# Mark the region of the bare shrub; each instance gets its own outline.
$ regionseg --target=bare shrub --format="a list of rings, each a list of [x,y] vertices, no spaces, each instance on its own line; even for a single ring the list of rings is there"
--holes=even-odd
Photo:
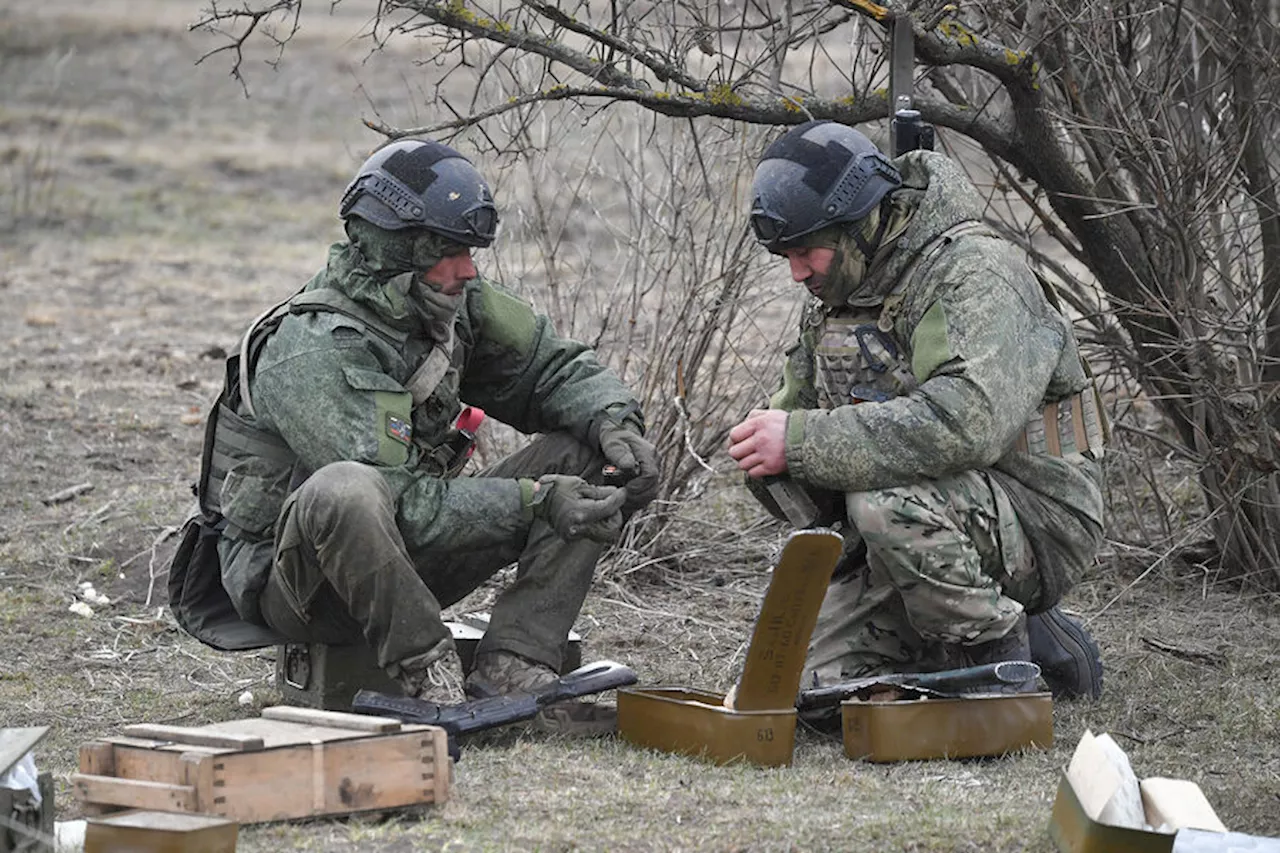
[[[522,115],[507,115],[486,130],[484,142],[503,152],[494,191],[509,214],[493,260],[495,279],[524,294],[555,319],[560,331],[591,343],[637,392],[664,466],[660,497],[631,527],[622,548],[637,561],[684,550],[680,541],[658,542],[683,504],[701,495],[712,475],[728,462],[722,452],[729,430],[750,408],[764,404],[774,384],[778,349],[793,327],[795,300],[776,275],[772,288],[761,279],[763,258],[739,217],[757,145],[712,122],[693,125],[652,120],[634,110],[595,119],[568,103]]]
[[[72,58],[73,50],[62,53],[50,55],[44,63],[39,76],[26,82],[28,86],[42,91],[48,107],[39,114],[24,117],[10,116],[7,122],[14,131],[0,153],[0,230],[13,230],[22,225],[52,224],[74,211],[71,201],[74,195],[61,181],[60,162],[68,137],[78,126],[78,113],[58,106],[63,67]]]

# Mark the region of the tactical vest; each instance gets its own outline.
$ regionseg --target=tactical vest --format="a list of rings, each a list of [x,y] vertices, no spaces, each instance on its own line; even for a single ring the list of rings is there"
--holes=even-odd
[[[815,386],[820,407],[829,410],[840,406],[865,402],[883,402],[910,392],[918,385],[905,354],[892,332],[883,330],[877,324],[879,311],[848,317],[820,317],[815,350]]]
[[[909,393],[918,385],[904,347],[894,334],[896,295],[906,293],[922,270],[927,268],[942,249],[961,236],[972,234],[998,236],[994,230],[980,221],[966,221],[950,227],[921,251],[904,272],[882,309],[866,308],[849,317],[833,316],[817,310],[812,321],[816,327],[815,383],[819,404],[823,410],[867,401],[882,402]],[[1061,457],[1080,452],[1101,460],[1109,430],[1090,368],[1082,357],[1081,364],[1090,384],[1080,391],[1062,400],[1046,402],[1016,437],[1013,450]],[[1033,271],[1050,305],[1061,314],[1062,305],[1049,282]]]
[[[317,312],[334,312],[348,317],[398,350],[402,348],[408,338],[408,332],[389,325],[372,311],[335,289],[302,290],[256,317],[242,337],[238,351],[228,358],[223,389],[207,420],[197,496],[202,510],[211,515],[221,515],[219,497],[227,472],[238,462],[251,457],[261,457],[286,468],[297,465],[296,455],[279,436],[257,427],[238,413],[242,409],[252,418],[254,414],[250,380],[264,345],[287,315]],[[434,346],[405,384],[415,409],[432,396],[452,366],[456,339],[451,325],[449,339]],[[426,454],[443,477],[458,473],[443,456],[453,454],[447,443]]]
[[[287,315],[329,310],[351,318],[400,350],[409,335],[386,324],[379,317],[335,290],[321,289],[299,292],[260,315],[250,324],[237,350],[227,360],[223,387],[206,420],[200,475],[196,488],[197,506],[184,522],[170,567],[168,581],[170,607],[179,625],[196,639],[218,650],[236,651],[273,645],[285,641],[271,629],[242,620],[224,587],[217,543],[224,532],[233,533],[221,512],[220,496],[226,475],[238,461],[258,456],[294,473],[294,479],[300,481],[296,455],[278,435],[258,428],[238,413],[242,408],[252,416],[253,408],[248,382],[265,343]],[[407,382],[415,408],[432,395],[452,365],[453,335],[447,342],[435,346]]]

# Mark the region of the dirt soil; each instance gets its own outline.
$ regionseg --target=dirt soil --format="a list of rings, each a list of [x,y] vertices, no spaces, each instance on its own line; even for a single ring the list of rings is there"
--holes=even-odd
[[[352,171],[379,138],[359,122],[378,113],[411,125],[416,117],[414,47],[369,58],[357,34],[374,4],[343,2],[332,17],[319,8],[277,72],[251,56],[249,98],[229,76],[226,57],[195,63],[212,42],[186,30],[200,7],[175,0],[48,0],[0,6],[0,582],[0,726],[51,726],[36,763],[56,776],[58,820],[82,815],[69,783],[80,744],[136,721],[194,725],[244,716],[276,701],[272,651],[218,654],[180,633],[167,613],[164,575],[176,528],[192,499],[205,408],[219,387],[222,359],[250,318],[300,285],[323,261],[325,246],[339,236],[335,202]],[[1058,773],[1085,729],[1113,733],[1141,776],[1164,775],[1196,780],[1229,828],[1280,837],[1280,606],[1218,584],[1200,567],[1170,560],[1115,530],[1102,565],[1070,595],[1069,606],[1089,620],[1107,661],[1107,693],[1101,702],[1058,705],[1054,749],[1001,760],[878,766],[849,762],[833,740],[802,732],[793,769],[718,768],[638,750],[611,739],[587,744],[515,732],[465,754],[449,804],[414,814],[245,827],[239,849],[682,849],[1051,850],[1046,830]],[[702,555],[684,570],[622,574],[605,567],[579,624],[591,658],[631,662],[644,681],[722,689],[734,681],[766,579],[761,561],[783,534],[755,516],[759,550],[747,560]],[[719,503],[688,512],[693,532],[722,530]],[[84,616],[69,610],[87,583],[108,599]]]

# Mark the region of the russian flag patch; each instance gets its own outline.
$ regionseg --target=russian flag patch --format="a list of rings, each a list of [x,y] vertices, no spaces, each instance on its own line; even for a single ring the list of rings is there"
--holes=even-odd
[[[386,421],[386,431],[388,436],[405,445],[411,444],[412,430],[411,423],[392,414],[388,413]]]

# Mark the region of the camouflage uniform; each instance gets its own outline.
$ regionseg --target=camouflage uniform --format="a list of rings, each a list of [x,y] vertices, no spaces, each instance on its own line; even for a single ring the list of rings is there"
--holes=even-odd
[[[823,682],[888,670],[935,669],[954,663],[947,647],[982,643],[1005,635],[1023,613],[1052,607],[1093,560],[1100,541],[1103,509],[1100,465],[1088,448],[1064,443],[1058,456],[1023,448],[1027,424],[1043,406],[1090,388],[1069,323],[1054,309],[1019,249],[980,224],[982,201],[965,176],[944,156],[917,150],[895,160],[904,181],[893,200],[907,207],[905,226],[876,255],[857,293],[874,297],[835,310],[814,299],[803,314],[799,342],[787,352],[783,383],[770,406],[790,411],[786,429],[787,475],[811,490],[842,494],[851,545],[827,595],[810,650],[806,678]]]
[[[547,318],[486,280],[471,280],[460,297],[441,297],[404,269],[429,267],[432,259],[388,258],[390,250],[373,243],[379,232],[356,221],[353,228],[366,239],[333,245],[326,268],[293,297],[251,362],[249,403],[241,399],[237,414],[266,440],[284,448],[271,453],[240,452],[220,488],[221,511],[228,522],[218,546],[224,586],[241,617],[299,641],[369,644],[390,676],[401,676],[404,664],[433,660],[452,645],[439,613],[505,566],[518,561],[516,579],[500,594],[479,652],[508,651],[556,669],[604,545],[585,539],[565,541],[531,511],[533,479],[544,473],[573,474],[597,481],[605,459],[587,437],[591,421],[606,412],[636,411],[632,394],[586,345],[556,336]],[[523,432],[545,434],[531,445],[473,477],[455,477],[454,422],[463,400]]]

